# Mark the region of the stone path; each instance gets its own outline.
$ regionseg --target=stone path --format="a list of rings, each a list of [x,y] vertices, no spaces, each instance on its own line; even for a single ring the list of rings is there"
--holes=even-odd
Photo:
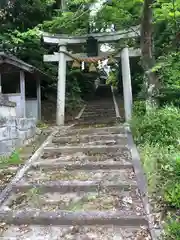
[[[148,229],[148,223],[139,191],[132,163],[130,151],[128,147],[127,139],[123,125],[116,125],[116,118],[108,118],[114,111],[112,102],[106,102],[102,101],[98,104],[94,103],[88,106],[77,126],[69,128],[65,132],[59,131],[55,134],[52,140],[44,149],[42,154],[37,161],[32,163],[29,169],[18,183],[14,185],[11,193],[7,200],[3,203],[0,209],[0,216],[1,228],[0,239],[5,240],[42,240],[132,240],[147,240],[151,239]],[[88,124],[97,125],[89,127]]]

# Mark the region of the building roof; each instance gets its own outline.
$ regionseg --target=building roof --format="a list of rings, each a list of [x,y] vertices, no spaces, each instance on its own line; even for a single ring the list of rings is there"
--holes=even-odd
[[[0,52],[0,65],[5,63],[8,64],[12,65],[21,69],[27,72],[32,73],[37,73],[45,75],[47,75],[42,72],[42,71],[35,67],[29,64],[28,64],[25,62],[12,55],[8,54],[4,52]]]

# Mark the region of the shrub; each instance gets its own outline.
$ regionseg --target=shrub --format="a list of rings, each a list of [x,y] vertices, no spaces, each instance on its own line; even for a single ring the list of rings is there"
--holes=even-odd
[[[163,89],[164,88],[160,89],[159,96],[157,96],[158,101],[160,104],[160,106],[164,106],[168,104],[172,104],[177,107],[180,107],[180,88],[165,88]]]
[[[165,189],[164,198],[165,202],[171,207],[173,207],[179,209],[180,209],[180,182],[171,182],[167,187],[167,189]]]
[[[146,111],[145,101],[135,101],[133,104],[133,115],[137,116],[141,116],[145,115]]]
[[[159,109],[154,110],[147,113],[143,116],[139,116],[135,115],[132,120],[131,123],[132,130],[136,141],[140,144],[147,142],[150,144],[158,144],[167,146],[172,145],[176,146],[178,145],[178,141],[180,138],[180,111],[179,109],[172,106],[166,106],[166,107]]]
[[[164,186],[164,199],[167,204],[171,207],[173,207],[179,209],[180,209],[180,158],[178,157],[179,158],[169,160],[169,164],[167,165],[166,170],[163,166],[164,172],[164,176],[166,176],[167,177],[163,177],[166,182]]]

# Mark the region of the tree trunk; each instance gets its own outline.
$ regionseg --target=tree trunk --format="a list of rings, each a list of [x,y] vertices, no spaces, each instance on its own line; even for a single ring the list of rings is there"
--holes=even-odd
[[[155,95],[157,94],[158,90],[158,79],[155,74],[152,70],[155,64],[155,60],[153,52],[153,22],[152,24],[153,12],[151,6],[153,4],[154,0],[144,0],[144,4],[143,9],[141,27],[141,41],[142,61],[142,66],[144,70],[145,74],[144,78],[144,82],[146,98],[146,103],[147,111],[149,108],[156,107],[154,106],[158,104],[157,103],[155,99]]]

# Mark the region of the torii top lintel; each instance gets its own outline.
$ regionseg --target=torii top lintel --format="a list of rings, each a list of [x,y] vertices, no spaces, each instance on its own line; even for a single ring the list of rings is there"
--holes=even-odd
[[[43,36],[44,42],[53,44],[57,44],[61,45],[66,44],[75,44],[86,43],[88,37],[92,36],[93,37],[98,40],[99,43],[104,43],[117,41],[124,38],[124,39],[138,37],[140,36],[140,26],[135,26],[137,27],[131,27],[130,29],[118,31],[116,32],[111,32],[95,33],[79,36],[71,36],[62,34],[55,34],[43,33]]]

